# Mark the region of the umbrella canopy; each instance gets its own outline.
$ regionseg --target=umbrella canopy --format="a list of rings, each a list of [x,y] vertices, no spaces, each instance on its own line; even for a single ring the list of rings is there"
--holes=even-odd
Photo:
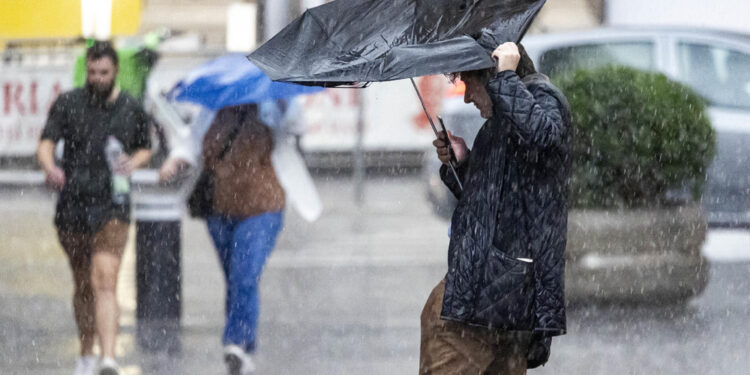
[[[338,0],[310,9],[247,57],[274,80],[312,85],[329,86],[395,80],[419,76],[489,68],[495,65],[490,54],[502,42],[519,42],[546,0]]]
[[[302,86],[288,83],[274,82],[257,67],[247,60],[243,54],[230,54],[218,58],[207,63],[189,73],[186,78],[176,84],[169,94],[172,100],[192,102],[214,110],[230,106],[252,103],[259,103],[264,101],[290,98],[302,94],[309,94],[321,91],[323,88]]]

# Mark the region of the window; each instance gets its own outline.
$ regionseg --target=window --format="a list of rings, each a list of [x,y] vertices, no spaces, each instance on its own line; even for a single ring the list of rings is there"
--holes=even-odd
[[[650,42],[619,42],[617,43],[610,43],[578,45],[549,50],[541,55],[539,67],[540,71],[551,76],[562,74],[582,69],[594,69],[610,65],[621,65],[649,71],[655,70],[654,44]]]
[[[750,55],[736,51],[704,44],[680,43],[678,47],[679,70],[681,80],[707,99],[712,105],[721,107],[750,108]]]

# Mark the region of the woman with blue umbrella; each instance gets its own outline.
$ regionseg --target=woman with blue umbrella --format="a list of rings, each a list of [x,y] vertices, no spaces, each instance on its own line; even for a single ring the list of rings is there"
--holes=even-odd
[[[189,202],[192,215],[204,217],[219,257],[227,285],[226,304],[226,324],[223,336],[224,356],[230,375],[250,375],[255,369],[252,357],[255,350],[259,307],[258,285],[264,265],[273,248],[283,225],[283,212],[287,199],[286,188],[294,189],[293,184],[284,182],[274,165],[286,155],[273,150],[279,146],[283,151],[285,144],[275,141],[273,127],[277,130],[296,115],[290,105],[296,95],[316,92],[322,89],[273,82],[242,55],[229,55],[210,62],[192,72],[172,90],[171,96],[176,100],[201,104],[205,109],[199,121],[207,131],[193,128],[193,144],[202,144],[203,171]],[[173,161],[168,161],[162,171],[164,179],[170,177]]]

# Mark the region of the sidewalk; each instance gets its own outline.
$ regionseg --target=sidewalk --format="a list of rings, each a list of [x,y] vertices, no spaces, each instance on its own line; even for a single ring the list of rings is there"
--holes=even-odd
[[[321,179],[317,182],[325,207],[324,215],[316,223],[305,223],[293,212],[287,211],[285,229],[270,260],[262,282],[262,306],[257,363],[261,374],[375,374],[416,372],[419,337],[419,315],[426,296],[444,273],[447,247],[447,223],[433,216],[424,197],[424,186],[416,175],[393,182],[378,179],[368,182],[365,203],[360,208],[355,204],[353,186],[349,180]],[[4,194],[0,198],[3,204],[0,226],[0,303],[0,360],[3,365],[0,374],[63,374],[71,372],[78,348],[70,300],[72,286],[65,258],[57,243],[51,222],[54,209],[54,197],[39,191],[22,194]],[[135,344],[135,252],[131,241],[124,256],[118,291],[122,313],[118,349],[124,374],[223,374],[220,337],[223,326],[224,283],[214,251],[202,222],[188,219],[183,222],[183,354],[175,358],[140,352]]]
[[[432,215],[417,175],[398,178],[373,178],[368,182],[365,203],[361,209],[355,205],[351,180],[317,178],[326,210],[318,223],[305,224],[292,212],[286,216],[286,228],[270,260],[262,282],[262,305],[257,362],[260,375],[417,374],[420,312],[426,297],[445,271],[448,224]],[[746,260],[720,261],[730,249],[747,249],[748,232],[712,232],[707,253],[714,261],[711,267],[711,281],[702,295],[685,306],[585,306],[568,309],[568,335],[555,339],[549,365],[529,372],[541,375],[584,374],[744,375],[750,373],[746,359],[749,333],[747,317],[750,312],[750,263]],[[0,375],[71,375],[78,347],[70,299],[72,287],[66,261],[57,244],[51,222],[54,198],[44,193],[28,191],[23,194],[0,193]],[[223,277],[202,222],[186,219],[183,230],[183,355],[173,358],[138,351],[134,337],[134,248],[127,250],[119,284],[123,327],[117,345],[125,375],[148,374],[225,375],[220,349],[223,324]]]

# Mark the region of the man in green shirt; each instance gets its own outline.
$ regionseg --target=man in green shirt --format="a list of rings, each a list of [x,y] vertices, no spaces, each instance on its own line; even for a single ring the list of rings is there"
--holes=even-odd
[[[113,201],[112,174],[129,176],[132,172],[146,164],[151,156],[147,116],[137,101],[114,86],[118,71],[118,59],[115,51],[108,42],[97,42],[86,51],[86,87],[63,93],[51,107],[37,152],[39,162],[45,173],[48,186],[60,192],[55,217],[59,240],[69,259],[75,283],[73,302],[81,346],[81,357],[78,361],[75,375],[94,374],[97,368],[100,375],[118,375],[117,365],[114,360],[119,311],[116,296],[116,283],[122,254],[126,243],[130,217],[130,199]],[[118,143],[123,152],[119,159],[108,162],[105,150],[108,142]],[[54,152],[56,142],[64,140],[62,168],[55,165]],[[93,355],[94,334],[99,336],[101,359],[97,360]]]

